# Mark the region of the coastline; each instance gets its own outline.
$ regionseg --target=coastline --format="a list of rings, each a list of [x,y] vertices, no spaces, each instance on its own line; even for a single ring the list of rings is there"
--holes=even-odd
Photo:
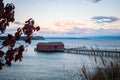
[[[31,39],[34,40],[44,40],[46,39],[42,36],[31,36]],[[0,40],[5,40],[7,36],[0,36]],[[26,36],[21,36],[20,40],[24,40]]]

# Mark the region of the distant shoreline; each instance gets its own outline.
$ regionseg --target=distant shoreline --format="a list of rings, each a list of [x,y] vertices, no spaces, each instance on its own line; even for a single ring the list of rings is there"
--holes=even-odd
[[[120,40],[120,36],[95,36],[81,37],[56,37],[52,36],[54,37],[50,37],[36,36],[31,36],[31,39],[34,40],[39,40],[52,39],[74,39],[78,40],[76,39],[87,40]],[[6,36],[0,36],[0,40],[5,40],[6,38]],[[21,36],[21,39],[19,40],[24,40],[25,38],[25,36]]]
[[[120,36],[90,36],[88,37],[45,37],[45,39],[77,39],[90,40],[120,40]]]
[[[45,39],[91,39],[89,38],[79,38],[69,37],[65,38],[61,37],[45,37]]]
[[[45,38],[41,36],[31,36],[31,39],[34,40],[44,40]],[[0,40],[5,40],[7,36],[0,36]],[[25,38],[25,36],[21,36],[20,40],[24,40]]]

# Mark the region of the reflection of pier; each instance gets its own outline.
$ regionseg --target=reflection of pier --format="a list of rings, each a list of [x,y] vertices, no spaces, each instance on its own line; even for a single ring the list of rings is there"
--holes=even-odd
[[[86,49],[74,48],[66,48],[65,47],[64,52],[69,53],[81,54],[86,55],[92,55],[99,56],[112,57],[120,57],[120,51],[114,50],[95,50],[91,49],[90,51],[90,49]]]

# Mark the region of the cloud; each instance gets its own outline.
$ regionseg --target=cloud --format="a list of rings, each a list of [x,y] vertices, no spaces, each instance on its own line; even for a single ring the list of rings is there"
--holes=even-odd
[[[120,29],[102,29],[104,28],[98,29],[87,28],[83,28],[81,29],[77,29],[71,30],[67,32],[66,31],[66,35],[76,36],[80,37],[78,36],[111,36],[112,35],[113,36],[120,35]]]
[[[49,36],[56,36],[65,35],[65,32],[53,31],[45,31],[43,30],[38,32],[37,31],[36,35]]]
[[[109,24],[104,27],[106,27],[114,29],[120,29],[120,20],[118,21],[117,21],[113,23]]]
[[[120,27],[119,29],[113,28],[106,28],[106,27],[110,25],[109,23],[109,25],[105,25],[105,28],[103,26],[103,28],[99,27],[101,28],[86,27],[87,25],[88,24],[85,24],[85,25],[78,22],[72,21],[59,21],[55,22],[53,25],[47,26],[41,26],[41,30],[35,34],[38,34],[36,35],[49,36],[73,36],[77,37],[88,36],[98,36],[113,35],[120,35]],[[115,24],[117,22],[116,20]],[[92,25],[88,25],[89,26],[90,26]],[[113,22],[112,24],[114,24]]]
[[[102,0],[88,0],[94,3],[97,3],[101,1]]]
[[[75,26],[86,25],[78,22],[70,21],[57,21],[57,23],[56,21],[54,25],[56,26],[67,27],[68,26],[69,27],[74,27]]]
[[[102,16],[96,16],[90,19],[93,19],[91,20],[98,24],[103,24],[104,25],[106,23],[110,23],[120,20],[120,18],[115,17],[111,16],[110,17]]]
[[[19,25],[24,24],[18,21],[14,21],[13,23]]]
[[[105,29],[103,28],[96,29],[92,28],[88,28],[82,27],[84,28],[78,27],[68,27],[70,28],[60,27],[61,28],[58,27],[54,29],[55,28],[45,27],[46,28],[43,27],[42,26],[40,31],[36,33],[36,35],[49,36],[70,36],[74,37],[72,36],[77,37],[92,36],[111,36],[112,35],[113,36],[120,35],[120,29],[110,28]]]
[[[94,29],[90,28],[79,28],[75,27],[71,29],[67,32],[66,33],[67,35],[76,36],[88,36],[92,34],[93,34]]]
[[[106,36],[110,35],[108,36],[114,35],[112,36],[120,35],[120,29],[98,29],[94,30],[94,31],[93,35],[98,36],[105,36],[108,35]]]

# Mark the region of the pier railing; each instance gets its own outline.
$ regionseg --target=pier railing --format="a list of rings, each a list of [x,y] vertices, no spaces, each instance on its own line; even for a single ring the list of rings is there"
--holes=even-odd
[[[90,49],[86,49],[72,48],[65,48],[64,51],[66,53],[72,53],[77,54],[90,55],[98,56],[111,57],[120,57],[120,49],[119,51],[115,50],[98,50]]]

